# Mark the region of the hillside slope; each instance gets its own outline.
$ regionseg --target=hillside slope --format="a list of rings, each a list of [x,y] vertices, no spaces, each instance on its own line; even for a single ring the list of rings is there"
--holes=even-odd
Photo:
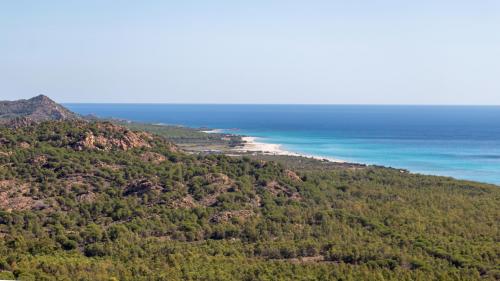
[[[278,163],[217,155],[202,156],[185,154],[173,144],[158,136],[102,122],[53,121],[16,128],[0,127],[0,279],[44,280],[160,280],[494,280],[500,277],[499,217],[500,193],[498,187],[440,177],[413,175],[390,169],[367,167],[316,169],[292,171]]]
[[[56,103],[45,95],[40,95],[27,100],[5,101],[0,101],[0,123],[6,123],[17,119],[24,120],[24,123],[30,122],[37,123],[44,121],[57,120],[75,120],[80,118],[76,114],[70,111],[59,104]]]

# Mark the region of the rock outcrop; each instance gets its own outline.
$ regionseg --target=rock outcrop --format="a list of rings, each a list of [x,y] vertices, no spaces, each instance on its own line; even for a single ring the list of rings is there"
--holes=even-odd
[[[134,148],[146,147],[147,148],[151,147],[150,142],[153,138],[150,134],[143,132],[133,132],[126,128],[108,123],[99,123],[97,132],[90,131],[86,132],[85,136],[74,144],[73,146],[76,150],[95,149],[108,151],[113,149],[128,150]]]
[[[155,164],[159,164],[167,160],[165,156],[158,153],[147,151],[149,152],[142,153],[140,157],[142,161],[147,162],[149,162]]]
[[[13,101],[0,101],[0,123],[8,124],[15,127],[26,126],[45,121],[56,120],[60,121],[65,120],[76,120],[81,118],[78,115],[72,112],[61,105],[55,102],[46,96],[40,95],[30,99]]]
[[[42,200],[38,200],[29,195],[29,184],[13,180],[0,180],[0,209],[8,212],[15,211],[25,210],[30,209],[36,209],[40,210],[48,207]]]

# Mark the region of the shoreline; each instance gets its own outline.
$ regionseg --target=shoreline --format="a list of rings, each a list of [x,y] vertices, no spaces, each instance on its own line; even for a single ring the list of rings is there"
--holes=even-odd
[[[163,123],[137,123],[142,124],[157,126],[173,127],[182,128],[208,134],[219,134],[226,142],[215,147],[206,146],[206,144],[195,143],[196,150],[191,147],[183,147],[189,151],[193,152],[216,153],[222,153],[231,156],[239,156],[247,154],[268,156],[279,156],[300,157],[308,159],[345,165],[382,167],[399,170],[408,173],[444,177],[448,177],[460,180],[467,181],[477,182],[499,186],[495,181],[486,181],[478,179],[463,178],[451,175],[427,171],[416,171],[405,168],[400,168],[378,164],[346,161],[346,160],[307,154],[290,151],[283,148],[282,144],[264,142],[259,140],[265,138],[250,136],[232,132],[228,132],[224,129],[213,129],[205,127],[192,127],[180,125],[170,125]],[[230,145],[227,139],[231,137],[238,138],[241,140],[236,146]],[[110,120],[130,124],[136,122],[124,119],[120,120]]]
[[[241,153],[256,153],[265,155],[288,156],[302,157],[309,158],[322,161],[327,161],[335,163],[348,163],[348,161],[333,158],[329,157],[324,157],[315,155],[311,155],[294,152],[283,149],[281,144],[261,142],[263,141],[257,141],[262,138],[259,137],[249,136],[235,134],[231,133],[227,133],[229,135],[239,136],[243,142],[243,146],[231,149],[231,151]],[[219,133],[226,134],[225,129],[211,129],[207,130],[200,131],[208,134]]]
[[[282,144],[264,142],[259,139],[266,139],[264,138],[245,135],[232,132],[228,132],[224,129],[213,129],[205,127],[199,128],[187,127],[180,125],[169,125],[162,123],[150,124],[151,125],[173,127],[179,127],[197,131],[202,133],[211,134],[220,134],[222,139],[231,137],[240,138],[241,141],[235,146],[226,143],[215,148],[207,147],[197,144],[199,149],[192,150],[196,152],[215,153],[222,153],[231,156],[239,156],[247,154],[255,156],[261,155],[266,156],[279,156],[300,157],[319,161],[345,165],[345,164],[361,166],[374,166],[394,169],[409,173],[416,174],[455,178],[459,180],[478,182],[499,186],[496,182],[476,179],[463,178],[447,174],[425,171],[416,171],[405,168],[397,168],[393,166],[389,166],[378,164],[372,164],[360,162],[353,162],[334,158],[295,152],[284,149]]]
[[[347,161],[332,158],[328,157],[324,157],[299,153],[290,151],[283,149],[281,144],[267,143],[259,141],[260,137],[244,136],[240,136],[243,142],[243,147],[235,148],[234,151],[248,153],[258,153],[266,155],[292,156],[310,158],[323,161],[327,161],[337,163],[347,163]]]

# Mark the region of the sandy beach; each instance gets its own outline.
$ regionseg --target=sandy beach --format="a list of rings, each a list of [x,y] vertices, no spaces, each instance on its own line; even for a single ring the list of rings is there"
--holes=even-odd
[[[224,130],[220,129],[212,129],[208,130],[203,130],[200,132],[212,134],[219,133],[224,133]]]
[[[311,158],[315,159],[341,163],[345,163],[346,161],[324,157],[302,154],[284,150],[280,144],[266,143],[259,141],[259,138],[255,137],[247,136],[243,136],[242,139],[244,143],[243,147],[236,148],[235,151],[242,152],[253,153],[251,152],[257,153],[261,153],[267,155],[278,155],[297,156]]]
[[[244,142],[243,147],[238,148],[235,150],[242,152],[259,152],[264,154],[273,155],[283,155],[300,156],[299,154],[282,149],[280,144],[275,144],[260,142],[259,143],[258,138],[255,137],[246,136],[241,138]]]
[[[260,141],[258,137],[246,136],[242,136],[241,138],[244,143],[242,147],[238,147],[232,150],[241,153],[258,153],[268,155],[277,155],[294,156],[310,158],[320,160],[333,162],[340,163],[346,163],[346,161],[332,158],[328,157],[324,157],[312,155],[301,154],[283,149],[281,144],[267,143]],[[202,132],[207,133],[224,133],[224,130],[219,129],[203,130]]]

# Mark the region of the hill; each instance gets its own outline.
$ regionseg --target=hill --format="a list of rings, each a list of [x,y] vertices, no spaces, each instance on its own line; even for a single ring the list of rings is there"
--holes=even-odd
[[[17,119],[17,122],[27,123],[31,122],[38,123],[43,121],[58,120],[76,120],[80,118],[74,113],[63,107],[44,95],[40,95],[30,99],[13,101],[0,101],[0,123],[15,122]]]
[[[218,155],[187,154],[163,137],[104,122],[49,121],[18,127],[0,127],[0,279],[41,280],[367,280],[497,280],[500,276],[499,216],[500,190],[495,186],[440,177],[416,175],[393,169],[365,166],[340,166],[294,160],[275,161]]]

